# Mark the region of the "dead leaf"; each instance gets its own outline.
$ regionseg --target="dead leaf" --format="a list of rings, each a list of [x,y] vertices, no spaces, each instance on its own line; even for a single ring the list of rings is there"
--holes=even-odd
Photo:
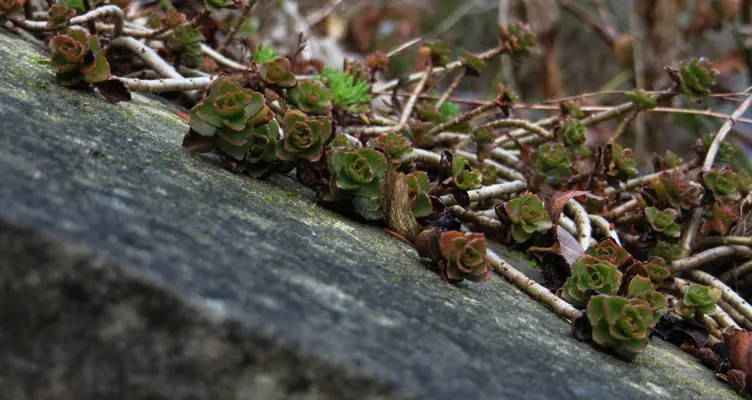
[[[409,198],[409,190],[404,174],[396,171],[395,167],[389,167],[384,184],[384,190],[383,205],[386,215],[385,221],[388,228],[409,240],[413,240],[417,234],[418,228],[417,222],[413,214],[411,204]]]
[[[575,197],[589,194],[585,191],[568,191],[566,192],[556,192],[551,196],[550,200],[546,202],[546,205],[553,222],[556,223],[558,222],[560,215],[567,202],[571,199]]]
[[[733,330],[724,334],[724,339],[728,349],[728,356],[732,368],[741,370],[749,376],[752,371],[752,332],[740,330]]]
[[[130,92],[126,85],[122,81],[115,79],[110,79],[96,83],[95,86],[100,94],[108,101],[112,103],[115,103],[123,101],[130,101],[132,97]]]

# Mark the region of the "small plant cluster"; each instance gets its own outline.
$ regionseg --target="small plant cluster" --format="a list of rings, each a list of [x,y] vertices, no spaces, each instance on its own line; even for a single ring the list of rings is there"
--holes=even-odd
[[[62,85],[97,90],[111,100],[124,100],[123,91],[180,93],[190,109],[184,148],[218,161],[230,171],[258,178],[287,173],[315,192],[320,203],[358,219],[383,225],[390,234],[410,243],[443,280],[455,285],[487,281],[494,270],[574,323],[575,336],[629,360],[645,349],[652,334],[664,337],[704,360],[740,390],[747,391],[748,328],[752,327],[752,307],[723,281],[751,268],[738,260],[752,257],[752,242],[744,221],[749,212],[752,177],[736,163],[740,151],[723,139],[751,102],[748,94],[721,129],[698,140],[695,153],[685,160],[670,152],[654,159],[654,172],[641,176],[632,150],[618,142],[621,134],[639,113],[671,108],[671,101],[681,96],[697,102],[713,93],[717,74],[708,61],[694,58],[667,69],[672,83],[663,89],[622,92],[624,103],[589,112],[574,98],[562,99],[550,117],[532,121],[519,111],[526,107],[509,88],[499,84],[494,99],[458,101],[452,94],[462,81],[482,74],[487,63],[499,57],[522,57],[535,50],[535,37],[524,23],[500,27],[496,46],[482,53],[457,52],[438,41],[419,44],[417,71],[390,82],[384,78],[391,56],[379,51],[336,70],[303,58],[304,39],[287,55],[257,43],[250,54],[232,58],[222,53],[250,29],[242,19],[218,26],[213,18],[219,9],[233,9],[247,18],[256,3],[206,0],[201,11],[178,9],[167,1],[148,8],[146,23],[127,16],[128,1],[92,5],[68,0],[48,7],[45,21],[30,19],[23,0],[0,0],[0,17],[49,41],[51,67]],[[533,282],[496,254],[497,245],[523,251],[541,260],[544,283]],[[593,140],[593,126],[616,122],[607,141]]]

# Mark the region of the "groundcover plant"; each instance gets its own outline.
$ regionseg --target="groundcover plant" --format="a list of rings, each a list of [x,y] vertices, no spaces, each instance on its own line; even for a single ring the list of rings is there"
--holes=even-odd
[[[750,122],[742,117],[752,102],[750,93],[716,93],[717,70],[707,59],[678,60],[665,68],[666,84],[660,88],[586,94],[534,104],[522,102],[510,88],[499,83],[491,100],[458,99],[454,93],[462,83],[487,73],[487,63],[502,59],[520,60],[536,49],[537,38],[526,24],[510,23],[493,32],[498,45],[477,54],[454,48],[438,41],[412,40],[388,52],[376,51],[335,70],[305,56],[306,35],[298,36],[293,50],[284,54],[271,46],[247,40],[256,1],[209,0],[176,7],[167,0],[146,6],[123,0],[97,2],[73,0],[32,4],[27,0],[0,0],[0,19],[7,29],[47,44],[50,64],[60,85],[95,92],[112,102],[129,101],[131,92],[160,93],[190,109],[184,116],[189,126],[183,144],[187,151],[220,160],[228,170],[261,180],[272,174],[289,174],[314,191],[320,203],[356,219],[382,225],[392,235],[413,245],[438,276],[450,284],[481,285],[496,272],[573,324],[573,335],[621,358],[633,360],[656,334],[698,357],[739,391],[750,392],[752,307],[727,283],[752,270],[752,241],[746,221],[752,205],[752,176],[736,162],[741,150],[725,140],[735,125]],[[642,175],[634,153],[621,138],[638,117],[652,112],[668,112],[720,119],[723,125],[698,140],[693,153],[683,159],[670,152],[655,159],[653,172]],[[511,266],[494,250],[499,245],[522,251],[538,259],[546,281],[538,284]],[[712,96],[737,102],[733,114],[675,107],[677,98],[699,101]],[[410,48],[418,48],[416,70],[391,81],[386,78],[391,60]],[[581,101],[607,94],[620,96],[624,102],[610,106],[584,106]],[[550,116],[538,119],[520,116],[519,110],[541,109]],[[607,140],[592,140],[593,128],[608,125]],[[620,36],[613,46],[632,46]],[[585,25],[592,22],[574,9]]]

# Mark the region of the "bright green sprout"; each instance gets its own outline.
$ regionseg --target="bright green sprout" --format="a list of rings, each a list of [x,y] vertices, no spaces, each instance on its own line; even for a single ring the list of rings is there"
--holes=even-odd
[[[321,74],[321,79],[331,91],[333,104],[337,107],[348,111],[355,112],[362,111],[367,104],[371,101],[370,88],[367,82],[358,79],[350,74],[330,68],[324,68]]]
[[[252,60],[260,65],[278,58],[278,56],[274,48],[260,44],[256,49],[256,50],[253,54]]]

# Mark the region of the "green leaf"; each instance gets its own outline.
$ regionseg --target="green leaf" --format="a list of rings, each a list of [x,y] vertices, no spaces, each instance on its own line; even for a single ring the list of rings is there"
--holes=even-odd
[[[85,6],[83,0],[63,0],[63,4],[64,4],[73,9],[79,12],[84,12],[86,11]]]
[[[337,107],[350,111],[357,111],[359,106],[368,104],[371,100],[370,87],[367,82],[358,79],[350,74],[327,67],[322,72],[320,78],[326,85],[331,92],[333,104]]]

